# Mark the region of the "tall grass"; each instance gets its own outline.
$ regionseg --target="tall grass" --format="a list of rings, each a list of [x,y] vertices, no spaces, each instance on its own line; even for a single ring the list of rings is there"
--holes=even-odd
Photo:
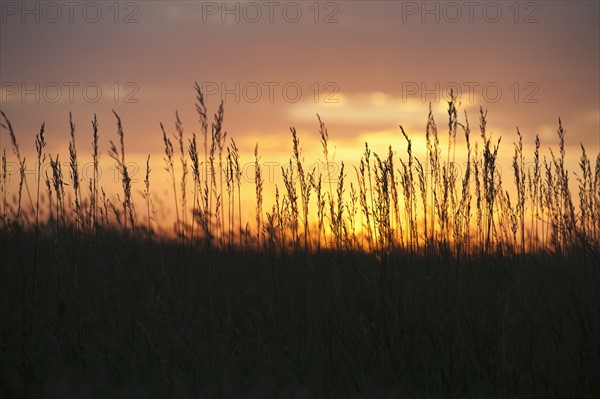
[[[442,146],[431,107],[426,119],[424,157],[418,157],[413,133],[401,125],[396,139],[380,153],[366,142],[350,177],[351,159],[333,163],[335,139],[318,115],[312,135],[322,144],[317,167],[309,169],[300,144],[301,132],[291,127],[292,147],[270,197],[257,142],[253,151],[254,180],[246,183],[243,173],[245,150],[226,138],[223,122],[224,107],[221,103],[208,132],[207,105],[199,85],[195,85],[200,132],[204,139],[204,158],[195,132],[186,139],[179,114],[175,113],[175,135],[169,135],[161,122],[170,200],[164,206],[154,184],[163,175],[151,170],[151,156],[145,157],[145,178],[137,184],[125,148],[125,129],[116,111],[117,138],[107,150],[119,174],[120,192],[111,196],[100,175],[99,123],[94,115],[91,130],[93,170],[88,191],[80,189],[85,180],[72,115],[69,119],[68,161],[61,162],[61,153],[46,154],[45,124],[35,138],[37,185],[31,209],[22,206],[28,168],[15,130],[4,113],[2,127],[9,135],[15,161],[2,150],[0,288],[2,397],[70,396],[60,389],[86,394],[82,380],[105,396],[140,396],[135,387],[159,396],[236,396],[258,385],[256,396],[294,396],[521,397],[596,397],[599,354],[597,298],[600,276],[600,153],[594,157],[582,146],[576,173],[568,170],[566,129],[558,119],[558,151],[545,153],[537,135],[531,144],[518,129],[512,151],[512,173],[503,181],[499,163],[500,141],[489,133],[487,111],[479,110],[479,135],[472,134],[466,111],[463,117],[453,98],[448,105],[448,146]],[[154,211],[154,204],[163,212],[175,206],[175,231]],[[191,207],[186,198],[188,167],[193,186]],[[257,201],[244,210],[246,192],[255,194]],[[141,200],[146,216],[136,217],[134,203]],[[456,154],[464,154],[465,167],[460,174]],[[16,339],[5,327],[18,322]],[[252,233],[243,219],[251,213]],[[51,169],[40,168],[46,156]]]
[[[39,208],[40,194],[41,172],[41,166],[45,159],[45,155],[42,151],[46,145],[44,134],[45,124],[42,124],[39,134],[36,136],[35,143],[37,158],[36,198],[35,217],[35,232],[34,257],[33,266],[32,289],[32,294],[35,295],[36,275],[38,248],[39,220]]]
[[[127,221],[129,221],[131,233],[135,235],[134,206],[133,208],[131,179],[125,158],[124,132],[121,119],[117,113],[114,110],[113,113],[117,121],[117,132],[119,139],[119,151],[114,143],[111,139],[110,144],[109,155],[116,163],[121,176],[121,182],[123,190],[123,198],[122,202],[123,210],[123,221],[122,225],[124,234],[128,234]]]
[[[187,161],[184,150],[184,133],[183,124],[179,117],[178,111],[176,114],[176,120],[175,125],[177,133],[176,139],[179,146],[181,169],[182,170],[181,175],[180,187],[181,197],[181,218],[180,233],[182,237],[182,241],[185,241],[187,234],[187,178],[188,172]]]
[[[257,243],[256,248],[259,252],[261,249],[261,237],[263,234],[263,190],[262,169],[260,163],[259,150],[258,152],[259,146],[257,142],[254,149],[255,163],[254,162],[255,170],[255,183],[256,205],[256,237]]]
[[[163,140],[165,148],[165,169],[170,175],[174,199],[174,203],[176,216],[176,224],[175,229],[179,240],[183,239],[182,238],[182,228],[180,220],[179,211],[179,204],[177,194],[174,160],[174,152],[173,145],[171,141],[166,132],[162,123],[160,125],[163,135]]]
[[[2,182],[1,186],[2,190],[2,231],[5,232],[7,227],[6,222],[7,224],[7,197],[8,177],[7,164],[6,149],[3,149],[2,156],[2,169],[1,174],[2,178]]]
[[[99,165],[99,149],[98,145],[99,137],[99,127],[96,115],[94,115],[94,119],[92,121],[93,138],[92,143],[93,174],[91,182],[90,202],[92,225],[94,228],[95,233],[97,233],[98,221],[97,222],[98,196]],[[150,224],[148,220],[148,227]]]
[[[349,178],[344,172],[347,162],[339,162],[341,170],[335,175],[329,133],[321,116],[317,115],[318,131],[323,157],[320,161],[326,170],[306,169],[298,131],[291,127],[292,147],[290,161],[281,167],[283,196],[276,185],[275,204],[265,213],[264,180],[257,142],[254,151],[254,188],[256,203],[252,228],[245,222],[242,195],[245,183],[242,175],[243,155],[233,138],[228,145],[223,123],[224,105],[220,103],[208,135],[207,106],[201,88],[196,84],[196,108],[204,141],[204,161],[194,132],[184,148],[185,135],[181,118],[175,113],[175,145],[160,122],[165,154],[165,168],[170,178],[176,222],[175,233],[179,240],[195,246],[198,238],[204,240],[205,247],[270,249],[284,255],[289,243],[295,252],[321,254],[323,247],[342,251],[386,254],[397,251],[416,254],[443,253],[459,258],[473,254],[532,254],[543,252],[568,255],[583,250],[598,257],[600,236],[600,157],[596,157],[595,168],[583,145],[577,174],[568,171],[566,165],[566,130],[558,119],[558,153],[542,154],[539,136],[535,137],[533,154],[530,160],[524,150],[524,137],[518,128],[512,161],[513,183],[502,181],[498,163],[501,138],[493,139],[489,133],[487,111],[479,108],[479,140],[473,139],[467,113],[460,119],[455,96],[448,103],[448,146],[443,151],[431,106],[426,121],[424,159],[415,155],[410,133],[401,124],[398,145],[405,148],[404,155],[398,155],[391,144],[385,154],[378,154],[366,143],[353,177]],[[49,157],[51,172],[45,175],[47,210],[41,213],[41,166],[45,159],[44,124],[36,138],[37,173],[36,202],[32,204],[33,216],[26,220],[22,211],[23,189],[27,187],[26,166],[12,125],[4,113],[2,125],[8,132],[18,167],[15,198],[9,202],[9,179],[6,150],[2,156],[2,232],[13,226],[31,226],[37,237],[39,227],[49,224],[57,235],[66,228],[95,232],[116,222],[125,233],[136,233],[133,185],[125,156],[125,135],[121,119],[116,112],[118,145],[110,141],[109,155],[116,163],[122,187],[122,198],[106,196],[99,174],[99,124],[95,115],[92,121],[92,147],[93,169],[87,197],[81,192],[81,180],[73,119],[69,116],[69,176],[74,202],[69,204],[59,154]],[[150,159],[148,155],[141,194],[145,208],[144,228],[150,238],[161,225],[152,223],[150,187]],[[464,133],[465,168],[460,176],[456,156],[458,129]],[[188,207],[187,194],[188,167],[193,178],[192,205]],[[572,174],[576,180],[577,205],[574,200],[570,183]],[[74,224],[70,223],[69,212],[75,215]],[[177,154],[180,168],[175,167]],[[113,205],[120,202],[121,210]]]

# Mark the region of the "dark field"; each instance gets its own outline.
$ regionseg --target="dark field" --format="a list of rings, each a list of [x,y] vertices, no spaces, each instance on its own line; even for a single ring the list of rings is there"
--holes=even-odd
[[[293,127],[290,164],[281,169],[283,184],[263,210],[263,185],[257,144],[255,179],[250,189],[256,196],[256,220],[242,222],[241,184],[238,147],[223,134],[223,106],[218,110],[210,126],[202,93],[197,85],[197,107],[204,147],[197,145],[195,133],[187,140],[178,116],[175,135],[162,131],[165,150],[164,166],[171,180],[176,223],[165,230],[155,212],[149,156],[144,183],[133,187],[127,166],[124,129],[116,112],[117,144],[112,142],[108,153],[121,176],[122,192],[117,198],[104,195],[97,172],[99,129],[94,116],[90,138],[95,170],[89,182],[82,183],[72,122],[68,170],[62,171],[58,155],[45,154],[44,125],[35,139],[38,165],[49,159],[52,171],[34,182],[25,178],[26,163],[7,115],[1,114],[20,173],[7,175],[6,154],[3,150],[0,274],[0,397],[249,397],[600,398],[600,154],[594,168],[583,147],[577,174],[565,167],[565,130],[558,120],[558,150],[542,156],[537,136],[534,154],[524,155],[520,131],[514,149],[511,177],[498,178],[496,160],[500,144],[486,131],[487,113],[480,110],[478,142],[471,145],[469,121],[449,101],[448,148],[443,153],[432,113],[426,123],[427,153],[423,161],[413,156],[410,137],[401,126],[400,144],[407,154],[398,155],[391,149],[380,157],[366,145],[354,181],[345,174],[343,162],[336,181],[306,168],[299,140]],[[460,174],[454,169],[457,131],[464,133],[466,166]],[[331,162],[327,128],[319,117],[319,129],[325,166]],[[141,197],[136,213],[133,196]]]
[[[600,293],[598,262],[584,254],[575,259],[544,255],[511,259],[474,256],[460,262],[432,254],[406,255],[399,253],[382,260],[363,254],[324,252],[320,257],[292,258],[270,257],[250,251],[194,251],[169,242],[136,241],[129,243],[113,232],[101,231],[97,240],[89,241],[70,234],[58,241],[45,236],[40,239],[36,290],[32,295],[33,236],[28,231],[20,234],[18,246],[5,235],[2,240],[1,295],[1,397],[125,397],[272,396],[295,397],[527,397],[594,398],[600,392]]]

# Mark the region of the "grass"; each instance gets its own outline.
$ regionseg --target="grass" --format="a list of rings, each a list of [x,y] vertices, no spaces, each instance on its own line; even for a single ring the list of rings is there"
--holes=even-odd
[[[27,187],[26,166],[13,127],[4,112],[2,127],[8,132],[19,169],[17,175],[8,171],[6,150],[2,154],[2,211],[0,267],[0,395],[4,397],[206,396],[371,397],[596,397],[599,393],[600,364],[600,153],[594,167],[583,146],[577,174],[567,170],[563,121],[558,122],[559,151],[544,157],[537,136],[531,169],[520,131],[514,147],[512,182],[504,182],[496,169],[501,140],[488,134],[486,110],[479,114],[480,140],[474,140],[466,113],[462,119],[453,98],[448,106],[448,146],[444,152],[431,110],[427,118],[425,159],[414,155],[410,134],[400,125],[399,137],[406,146],[406,156],[398,156],[390,145],[386,154],[373,153],[367,142],[352,181],[343,162],[334,177],[328,130],[321,117],[317,117],[326,173],[306,169],[298,132],[291,128],[292,157],[282,169],[283,191],[276,185],[272,206],[266,205],[258,142],[254,149],[255,228],[242,220],[241,154],[234,140],[226,141],[223,103],[209,126],[204,96],[196,84],[196,103],[204,145],[204,160],[194,133],[188,141],[177,113],[174,136],[161,127],[176,216],[172,232],[156,220],[150,155],[141,194],[145,208],[139,218],[134,208],[134,186],[126,163],[124,123],[115,112],[118,145],[110,141],[109,157],[116,163],[123,192],[115,198],[107,196],[98,175],[100,129],[95,116],[92,122],[92,155],[95,168],[88,195],[84,195],[72,120],[69,147],[69,178],[65,180],[58,154],[45,153],[44,125],[35,139],[37,160],[50,159],[51,172],[42,176],[38,165],[35,203],[22,207],[23,186]],[[465,136],[467,165],[461,176],[455,166],[457,134]],[[191,171],[193,190],[188,193],[187,170]],[[182,174],[175,172],[177,154]]]

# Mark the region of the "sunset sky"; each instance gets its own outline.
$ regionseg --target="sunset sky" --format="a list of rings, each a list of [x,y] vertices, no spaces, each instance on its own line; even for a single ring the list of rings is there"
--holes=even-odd
[[[475,136],[478,132],[478,107],[489,109],[489,130],[496,136],[503,135],[500,153],[505,161],[511,158],[518,125],[527,148],[533,145],[535,135],[539,133],[544,151],[557,143],[557,121],[560,116],[566,129],[571,165],[576,165],[580,141],[594,158],[600,148],[600,10],[598,1],[466,2],[341,1],[329,2],[217,2],[167,1],[109,2],[46,3],[1,1],[0,32],[0,106],[12,121],[23,151],[33,156],[35,135],[46,121],[47,151],[67,160],[68,116],[73,111],[79,149],[84,159],[90,153],[91,121],[95,112],[99,117],[102,160],[108,162],[108,142],[117,138],[112,108],[123,118],[128,160],[142,164],[150,153],[155,182],[167,189],[160,121],[173,133],[175,112],[179,111],[188,138],[199,129],[193,86],[195,81],[204,86],[210,115],[216,112],[219,102],[225,99],[225,130],[235,139],[242,153],[242,163],[253,162],[252,150],[258,141],[263,161],[284,162],[291,156],[290,126],[296,126],[308,164],[322,158],[319,142],[317,112],[327,124],[332,146],[336,146],[336,161],[357,162],[366,140],[378,151],[386,151],[389,144],[403,157],[406,148],[398,127],[401,123],[412,139],[417,153],[423,151],[425,125],[430,101],[442,136],[446,137],[447,115],[444,88],[457,87],[461,90],[461,110],[467,110]],[[0,151],[9,145],[7,131],[0,131]],[[247,185],[248,202],[254,193]]]

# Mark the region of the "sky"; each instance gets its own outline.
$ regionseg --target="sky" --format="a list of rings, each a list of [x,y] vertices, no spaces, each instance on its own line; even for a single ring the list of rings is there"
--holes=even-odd
[[[446,133],[448,89],[453,88],[460,96],[461,122],[465,111],[476,134],[479,108],[488,109],[488,127],[495,137],[503,136],[501,159],[510,160],[518,126],[528,150],[539,133],[543,149],[557,145],[556,130],[559,116],[567,130],[568,165],[576,166],[580,142],[594,158],[600,148],[600,10],[598,1],[469,2],[403,1],[270,1],[207,2],[193,1],[70,2],[0,1],[0,107],[11,120],[24,153],[34,154],[34,138],[42,122],[46,122],[47,152],[67,158],[69,112],[73,113],[81,156],[84,161],[91,148],[91,120],[96,113],[99,119],[102,160],[108,162],[109,140],[117,140],[113,109],[123,118],[128,160],[139,165],[141,182],[146,157],[149,153],[159,190],[166,195],[168,176],[164,170],[161,123],[173,134],[176,110],[182,119],[187,140],[193,132],[200,133],[193,88],[195,81],[203,87],[210,115],[215,113],[221,100],[225,102],[224,128],[240,147],[242,164],[254,162],[252,151],[258,142],[263,162],[285,163],[291,155],[290,126],[297,127],[304,155],[310,164],[323,158],[319,142],[317,112],[327,125],[336,160],[352,164],[360,158],[365,140],[382,153],[391,144],[401,157],[406,146],[400,133],[399,124],[410,134],[417,154],[424,150],[424,130],[430,102],[441,132]],[[7,131],[0,131],[0,151],[9,145]],[[245,200],[251,203],[253,192],[249,186]],[[273,182],[278,179],[279,170],[273,166]],[[113,174],[106,163],[106,176]]]

